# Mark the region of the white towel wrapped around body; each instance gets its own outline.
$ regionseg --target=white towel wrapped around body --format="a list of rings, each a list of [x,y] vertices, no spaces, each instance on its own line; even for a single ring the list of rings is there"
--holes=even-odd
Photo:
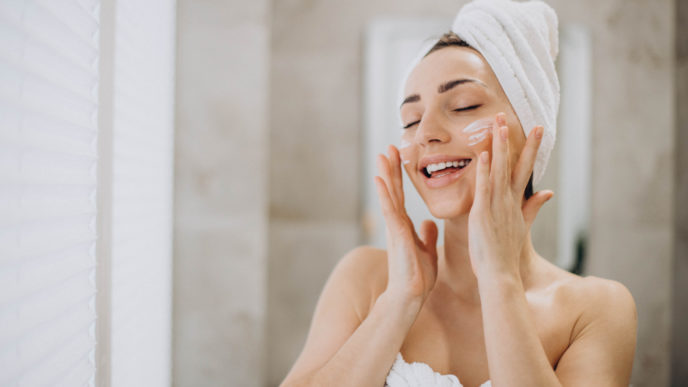
[[[556,138],[556,122],[560,97],[559,83],[554,63],[558,53],[558,21],[554,10],[542,1],[519,2],[510,0],[475,0],[465,5],[458,13],[452,25],[452,31],[473,48],[481,53],[494,72],[519,119],[526,136],[536,125],[544,126],[544,134],[534,167],[534,183],[540,182]],[[424,56],[436,41],[425,45],[421,53],[412,64],[412,69]]]

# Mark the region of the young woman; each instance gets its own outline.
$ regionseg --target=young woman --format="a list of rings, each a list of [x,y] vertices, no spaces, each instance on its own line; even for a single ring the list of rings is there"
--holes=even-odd
[[[387,251],[361,246],[344,257],[332,273],[320,297],[304,349],[282,386],[309,386],[628,386],[635,347],[636,313],[633,298],[623,284],[605,279],[572,275],[550,263],[534,250],[529,229],[540,207],[554,194],[550,191],[532,192],[532,175],[540,176],[549,152],[543,149],[543,139],[552,139],[558,101],[558,84],[545,74],[541,83],[531,73],[548,72],[556,54],[556,39],[537,40],[532,33],[515,33],[520,29],[552,30],[552,11],[546,5],[490,0],[479,0],[462,9],[452,30],[438,41],[415,66],[406,81],[401,113],[404,128],[400,150],[393,146],[377,159],[380,176],[375,180],[387,227]],[[443,245],[437,246],[437,226],[426,220],[416,232],[404,209],[401,168],[405,170],[433,215],[445,221]],[[475,36],[489,36],[490,31],[473,34],[463,26],[478,18],[477,28],[485,28],[484,14],[500,25],[490,40],[507,35],[512,48],[498,55],[515,51],[517,55],[504,61],[522,65],[525,71],[506,71],[491,47]],[[531,66],[532,58],[538,56],[539,44],[551,51],[540,68]],[[536,22],[518,23],[540,11],[548,27],[541,29]],[[534,118],[542,117],[546,125],[523,126]],[[550,103],[541,96],[555,95]]]

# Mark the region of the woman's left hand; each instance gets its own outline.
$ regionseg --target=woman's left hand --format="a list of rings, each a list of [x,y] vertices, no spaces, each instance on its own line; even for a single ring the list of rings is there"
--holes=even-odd
[[[519,261],[530,227],[543,204],[553,196],[553,191],[539,191],[524,202],[524,192],[532,172],[537,153],[543,134],[543,127],[538,126],[531,130],[519,158],[512,172],[509,160],[510,151],[507,128],[504,113],[498,113],[492,130],[492,162],[487,151],[482,152],[478,158],[474,201],[469,214],[468,229],[469,253],[474,272],[478,278],[487,271],[491,273],[500,273],[520,276]]]

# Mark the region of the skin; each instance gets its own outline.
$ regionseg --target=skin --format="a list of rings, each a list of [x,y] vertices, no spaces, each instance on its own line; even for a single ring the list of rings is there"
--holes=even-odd
[[[621,283],[595,277],[578,277],[554,266],[534,251],[529,229],[542,205],[554,194],[550,191],[539,191],[525,202],[522,195],[530,177],[543,129],[536,126],[527,138],[494,73],[481,55],[468,47],[448,47],[431,53],[419,63],[406,82],[406,96],[417,95],[400,108],[404,124],[411,124],[402,137],[411,144],[400,153],[394,146],[378,158],[379,175],[375,180],[387,227],[388,250],[360,247],[347,254],[334,269],[319,299],[303,351],[282,384],[286,386],[382,386],[399,350],[407,362],[423,362],[439,373],[456,375],[465,387],[477,386],[490,379],[494,386],[628,386],[636,340],[637,315],[632,295]],[[460,178],[444,187],[428,188],[419,169],[423,157],[440,154],[472,159]],[[405,211],[402,185],[402,155],[407,174],[433,214],[445,221],[444,245],[437,246],[437,226],[426,220],[416,232]],[[478,118],[495,117],[488,139],[471,147],[461,129]],[[437,87],[455,79],[474,79],[442,92]],[[477,104],[478,109],[456,110]]]

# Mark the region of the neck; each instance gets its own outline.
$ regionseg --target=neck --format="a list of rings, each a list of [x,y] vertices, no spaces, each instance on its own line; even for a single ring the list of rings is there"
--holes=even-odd
[[[478,304],[480,300],[478,288],[478,280],[473,269],[470,259],[468,245],[468,214],[462,217],[445,220],[444,225],[444,246],[440,250],[438,266],[438,284],[447,288],[453,293],[465,301]],[[532,244],[530,231],[529,231],[519,258],[519,273],[525,287],[527,289],[533,268],[533,264],[536,260],[537,256]]]

